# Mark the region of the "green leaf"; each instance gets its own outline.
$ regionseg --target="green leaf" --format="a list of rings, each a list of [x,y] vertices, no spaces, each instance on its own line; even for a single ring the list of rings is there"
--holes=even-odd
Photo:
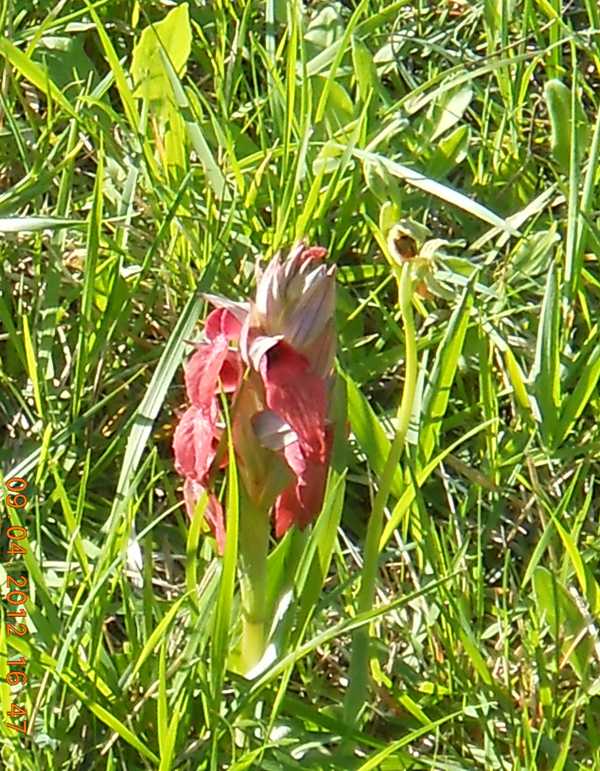
[[[575,387],[569,395],[564,398],[561,411],[560,422],[556,430],[555,440],[557,447],[564,441],[590,400],[595,391],[600,375],[600,342],[594,348],[589,356],[580,368],[578,374]],[[597,326],[592,332],[597,335]]]
[[[438,348],[432,370],[423,395],[421,425],[419,436],[420,451],[424,464],[430,459],[441,428],[441,422],[448,405],[451,387],[455,376],[467,329],[472,298],[472,284],[469,284],[465,289],[459,302],[451,316],[444,336]]]
[[[354,36],[352,38],[352,59],[359,97],[362,103],[367,102],[377,90],[379,86],[379,81],[372,54],[366,45]]]
[[[150,101],[163,102],[169,85],[169,80],[165,72],[161,51],[167,56],[178,76],[183,74],[191,49],[191,30],[187,3],[182,3],[169,12],[163,20],[144,29],[133,51],[131,70],[135,85],[135,96]]]
[[[427,172],[430,177],[438,179],[446,177],[450,171],[466,157],[469,145],[471,132],[469,125],[463,125],[458,127],[440,141],[438,146],[435,150],[427,166]]]
[[[531,375],[534,396],[537,409],[536,419],[539,424],[543,440],[548,446],[552,446],[557,429],[560,404],[559,338],[559,302],[557,270],[553,265],[548,274],[537,334],[536,353]]]
[[[70,85],[88,81],[90,74],[99,79],[96,70],[92,62],[85,52],[83,35],[72,34],[68,35],[44,36],[32,54],[32,59],[41,63],[46,69],[50,77],[58,87],[64,90]]]
[[[85,227],[86,222],[82,220],[69,219],[56,217],[26,216],[16,216],[12,217],[4,217],[0,218],[0,233],[36,232],[48,229],[53,230],[69,227],[76,227],[80,228]]]
[[[348,416],[352,431],[359,445],[367,457],[370,466],[377,475],[381,476],[385,463],[390,451],[391,443],[369,403],[348,373],[343,373],[347,384]],[[399,468],[394,476],[390,492],[396,497],[400,495],[403,488],[402,475]]]
[[[471,102],[473,95],[473,90],[470,84],[465,84],[456,89],[451,90],[443,93],[433,109],[431,118],[433,122],[433,129],[429,140],[434,141],[459,122]]]
[[[304,35],[304,39],[309,55],[311,58],[320,52],[329,48],[343,36],[344,32],[344,21],[339,8],[339,4],[332,4],[325,7],[311,19]]]
[[[227,513],[225,550],[224,551],[218,596],[215,612],[211,644],[211,671],[212,695],[215,705],[219,704],[230,649],[233,600],[235,588],[236,569],[238,564],[240,501],[237,467],[229,419],[227,415],[228,449],[227,494],[225,509]],[[218,720],[219,709],[215,709],[215,716]]]
[[[503,350],[503,354],[508,374],[516,400],[524,411],[529,415],[531,411],[531,405],[525,384],[525,377],[511,349],[507,347]]]
[[[507,222],[483,205],[454,189],[428,177],[416,170],[392,160],[380,154],[354,148],[352,154],[361,161],[381,162],[392,175],[421,190],[465,211],[475,217],[489,223],[514,236],[520,235],[518,231]],[[346,149],[341,145],[335,145],[341,149]]]
[[[218,199],[231,200],[231,194],[224,176],[212,153],[201,128],[200,124],[192,113],[191,106],[185,91],[170,61],[160,50],[166,74],[173,90],[174,98],[184,123],[190,141],[203,166],[208,180]]]
[[[69,115],[78,121],[80,117],[72,107],[59,88],[50,77],[46,69],[42,66],[32,61],[28,56],[15,46],[6,38],[0,40],[0,55],[4,56],[24,77],[43,93],[47,98],[52,100]]]
[[[533,583],[536,602],[540,613],[544,614],[555,642],[559,644],[562,655],[567,657],[570,664],[581,681],[585,678],[593,647],[593,643],[586,631],[586,621],[571,595],[567,590],[548,569],[538,565],[533,574]]]
[[[551,131],[550,141],[552,154],[558,165],[561,172],[565,174],[569,174],[571,147],[572,125],[572,99],[571,90],[558,79],[552,79],[545,84],[544,94],[550,119]],[[576,104],[575,125],[578,162],[582,158],[585,151],[588,131],[587,120],[579,99],[577,98]]]
[[[517,272],[521,272],[528,276],[534,277],[549,270],[556,244],[560,239],[556,231],[556,227],[553,223],[549,229],[533,233],[523,240],[513,254],[512,267]]]
[[[459,446],[475,435],[489,426],[492,421],[487,421],[477,426],[469,431],[439,453],[421,470],[416,475],[416,484],[406,488],[402,494],[393,510],[391,515],[385,526],[380,540],[379,551],[383,550],[404,516],[413,502],[416,496],[416,489],[422,487],[425,482],[438,465]]]

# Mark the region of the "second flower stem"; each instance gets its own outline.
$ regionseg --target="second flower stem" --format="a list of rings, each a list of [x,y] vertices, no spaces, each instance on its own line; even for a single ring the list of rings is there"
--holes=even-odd
[[[412,282],[410,262],[405,262],[402,266],[399,278],[399,303],[404,325],[405,349],[405,378],[402,396],[397,415],[397,427],[383,471],[369,521],[365,545],[364,562],[357,604],[357,614],[369,611],[373,606],[379,555],[379,547],[383,524],[384,513],[409,427],[415,393],[417,376],[417,361],[416,338],[412,305]],[[369,646],[369,626],[361,626],[353,634],[350,668],[350,681],[345,701],[344,716],[348,725],[354,725],[365,702],[368,682]]]

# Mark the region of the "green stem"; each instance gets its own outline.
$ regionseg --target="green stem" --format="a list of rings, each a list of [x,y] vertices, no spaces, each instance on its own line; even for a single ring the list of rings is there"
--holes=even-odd
[[[378,564],[380,540],[383,526],[384,512],[390,493],[393,479],[399,463],[410,421],[415,394],[417,375],[417,359],[416,338],[412,305],[412,282],[410,262],[404,262],[399,278],[399,303],[404,325],[405,347],[405,379],[401,402],[397,412],[398,426],[385,464],[369,521],[365,545],[364,562],[357,604],[357,615],[370,610],[373,605]],[[370,630],[366,625],[356,630],[353,635],[350,669],[350,681],[344,705],[345,721],[350,726],[355,724],[367,695]]]
[[[241,490],[240,530],[239,549],[241,576],[240,582],[242,617],[242,634],[240,650],[240,660],[243,674],[246,674],[256,666],[263,656],[265,651],[268,631],[267,626],[267,561],[270,526],[268,512],[257,510],[247,496]]]

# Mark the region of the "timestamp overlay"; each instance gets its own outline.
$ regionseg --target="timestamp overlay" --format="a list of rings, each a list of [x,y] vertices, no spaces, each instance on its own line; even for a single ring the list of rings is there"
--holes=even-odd
[[[11,731],[28,734],[28,715],[24,703],[24,690],[28,683],[27,668],[28,661],[24,655],[18,655],[12,642],[29,634],[28,617],[26,606],[29,599],[29,580],[24,567],[23,557],[28,551],[28,529],[15,521],[16,511],[25,509],[29,501],[27,494],[28,482],[20,477],[11,477],[4,482],[2,491],[3,509],[1,528],[3,547],[2,559],[5,576],[2,588],[3,628],[0,637],[2,641],[2,656],[0,662],[0,678],[10,688],[8,697],[5,687],[1,704],[3,725]]]

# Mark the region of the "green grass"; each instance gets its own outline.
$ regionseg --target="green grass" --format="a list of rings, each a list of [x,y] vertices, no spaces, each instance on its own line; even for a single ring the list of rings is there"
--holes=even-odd
[[[27,737],[2,724],[1,767],[12,770],[263,769],[600,769],[600,530],[598,525],[600,234],[600,13],[595,0],[486,0],[479,2],[218,0],[170,6],[134,0],[60,3],[18,0],[0,5],[0,417],[0,472],[29,481],[27,508],[3,508],[2,571],[29,577],[29,633],[21,638],[0,630],[0,678],[9,659],[27,658],[25,686],[0,685],[2,710],[17,702],[30,716]],[[269,559],[269,592],[285,579],[295,594],[276,660],[256,680],[244,680],[227,669],[227,654],[237,643],[239,608],[234,520],[239,516],[233,463],[227,493],[232,528],[224,561],[202,528],[187,523],[171,450],[172,429],[185,399],[181,368],[206,312],[203,290],[243,299],[252,291],[254,261],[302,236],[327,247],[338,266],[338,417],[350,432],[338,434],[323,513],[309,532],[285,539]],[[429,258],[420,265],[429,296],[413,295],[418,370],[411,418],[399,464],[385,464],[401,426],[396,417],[404,388],[406,335],[385,239],[391,223],[408,218],[429,228]],[[28,526],[27,554],[8,556],[7,521]]]

